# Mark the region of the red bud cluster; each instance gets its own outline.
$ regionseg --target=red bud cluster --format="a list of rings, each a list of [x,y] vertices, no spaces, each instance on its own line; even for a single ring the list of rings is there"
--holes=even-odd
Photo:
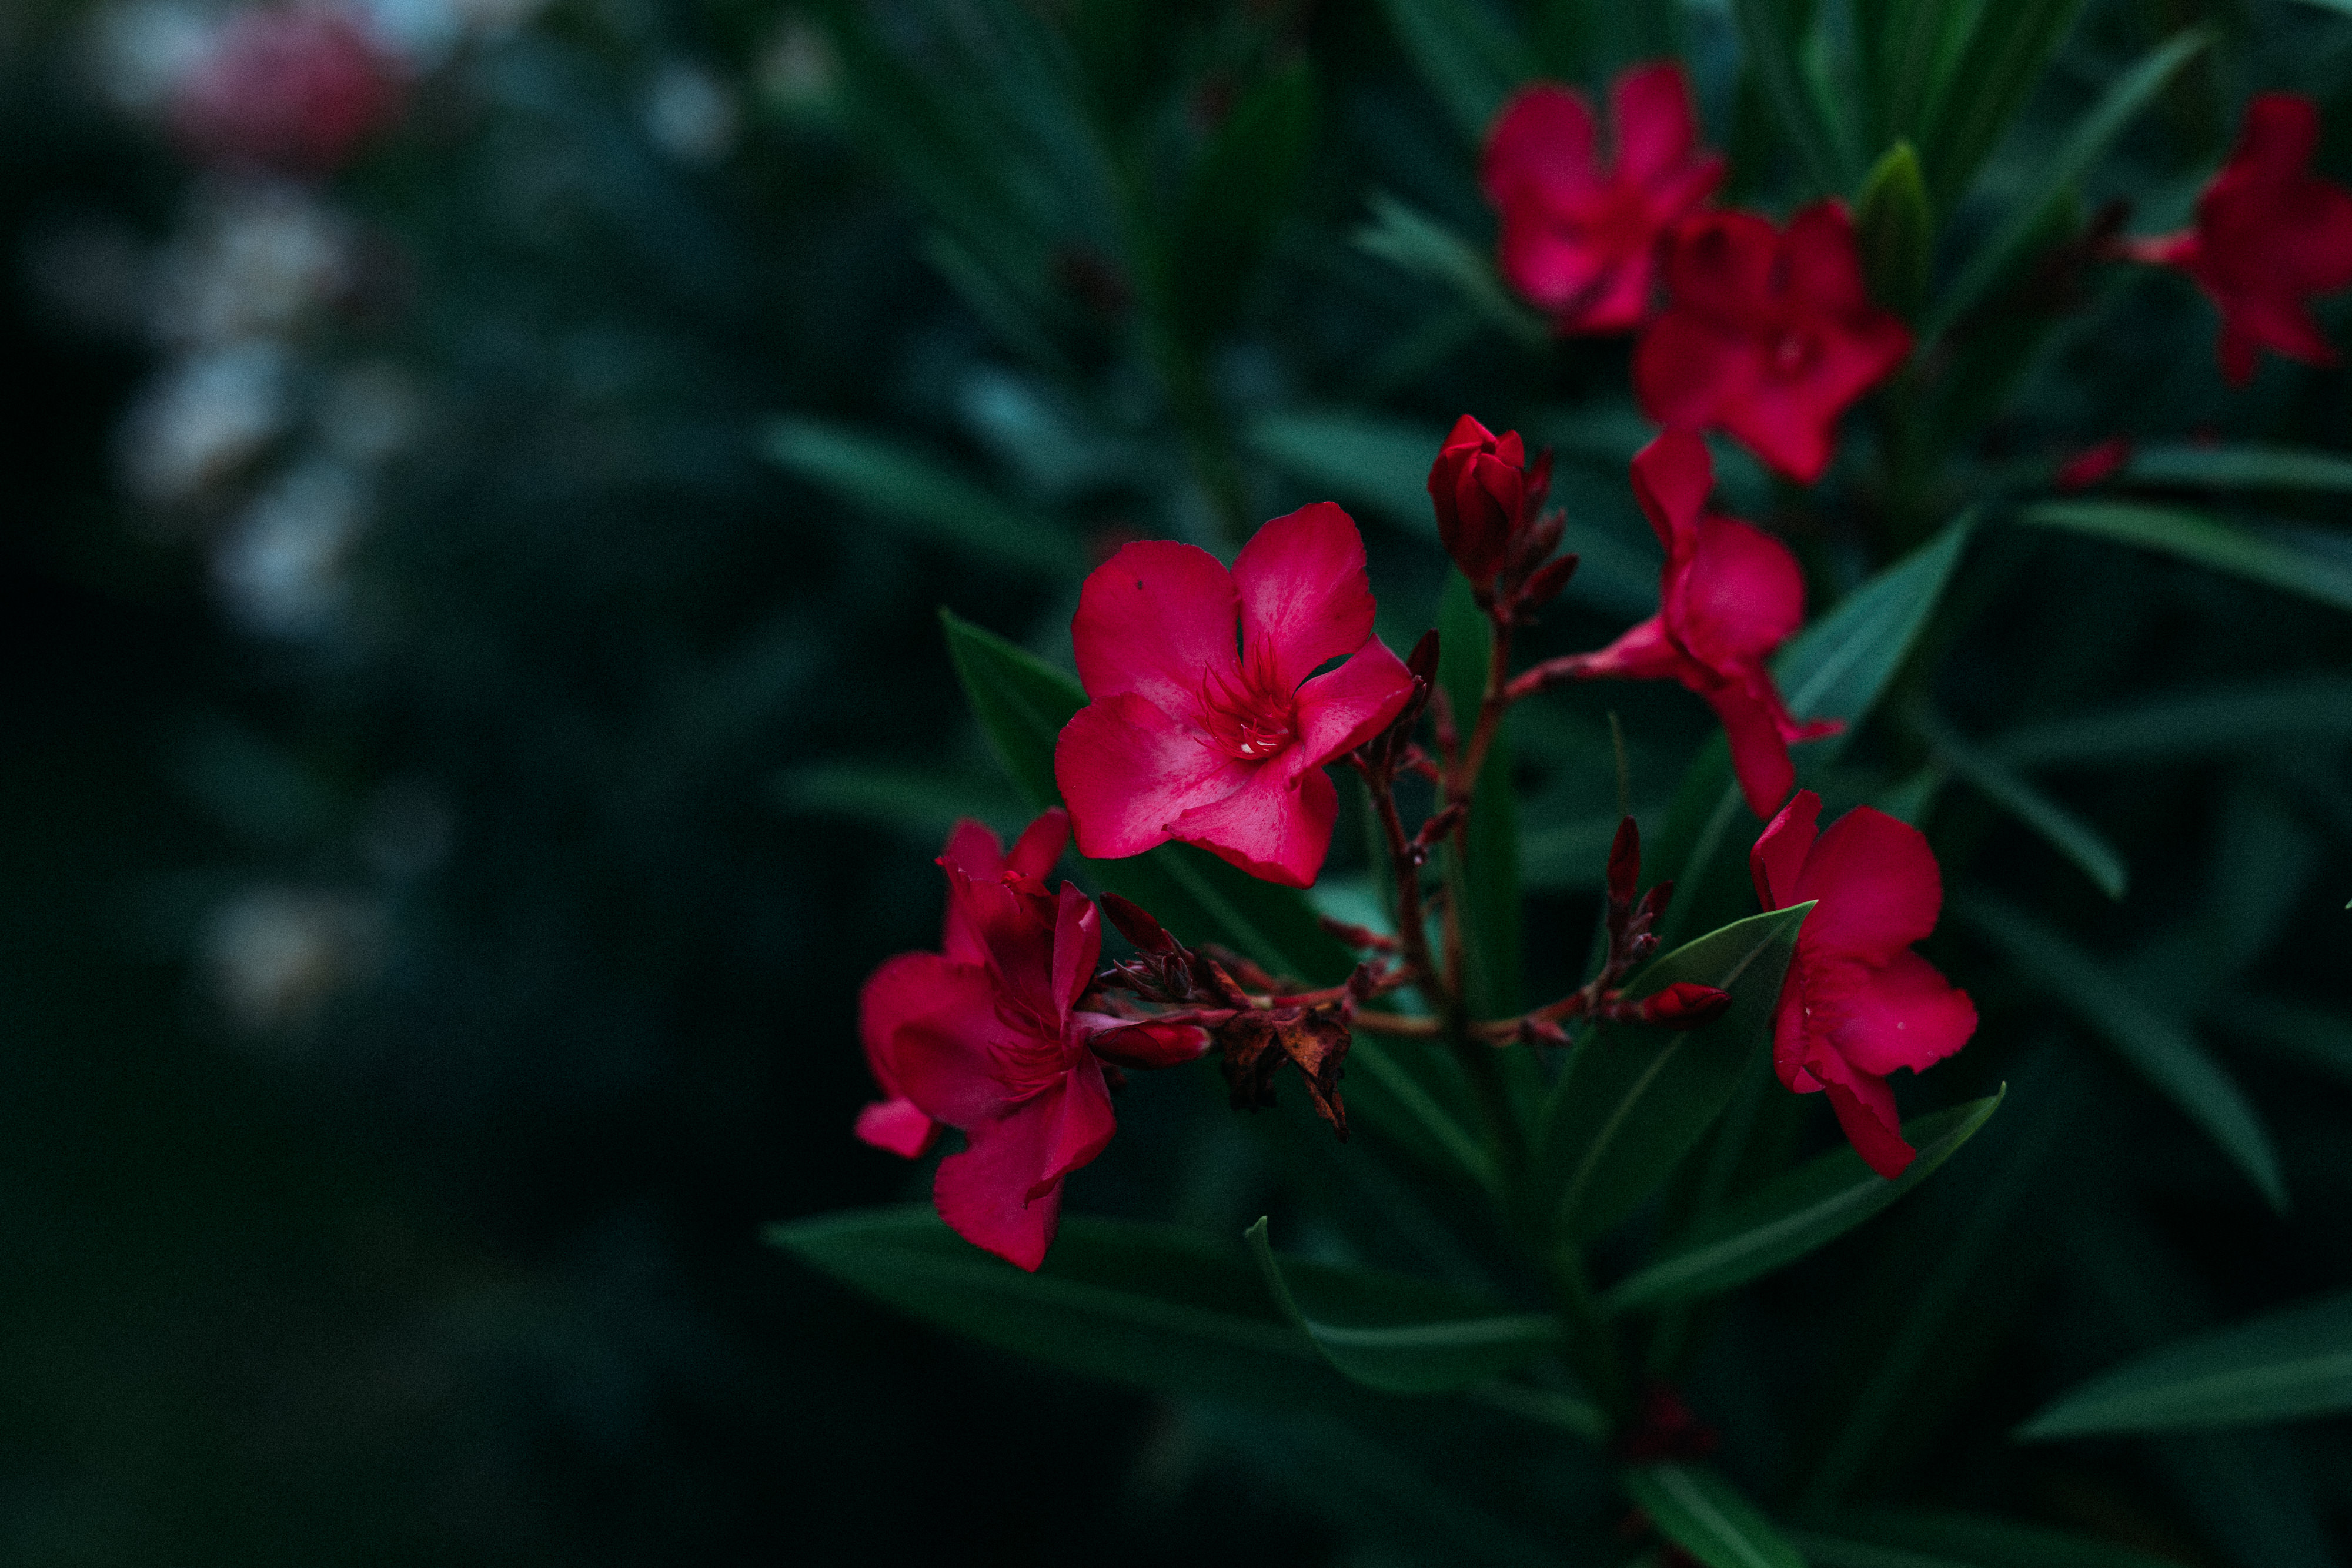
[[[1498,438],[1472,415],[1459,418],[1431,470],[1428,484],[1444,548],[1476,591],[1481,604],[1507,622],[1524,619],[1559,593],[1577,565],[1573,555],[1552,559],[1565,529],[1561,513],[1544,510],[1552,467],[1548,449],[1529,464],[1521,437],[1514,431]]]

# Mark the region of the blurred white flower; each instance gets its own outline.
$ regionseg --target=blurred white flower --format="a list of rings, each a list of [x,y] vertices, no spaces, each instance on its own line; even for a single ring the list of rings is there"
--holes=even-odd
[[[332,996],[372,977],[381,965],[383,917],[380,908],[349,894],[266,886],[247,890],[215,909],[205,935],[204,957],[217,1000],[236,1026],[252,1032],[281,1032],[310,1023]]]
[[[261,339],[188,355],[156,377],[132,409],[122,430],[121,455],[126,484],[135,497],[152,505],[169,505],[192,499],[245,468],[286,424],[293,361],[284,345]]]
[[[740,112],[732,89],[709,71],[688,62],[673,61],[660,68],[647,86],[643,110],[646,133],[656,145],[680,162],[709,164],[721,160],[733,146],[740,128]]]
[[[197,345],[294,333],[349,287],[355,243],[349,222],[301,187],[276,181],[220,181],[205,187],[187,223],[159,265],[153,305],[155,334],[165,342]]]
[[[179,0],[134,0],[100,7],[91,18],[89,66],[100,93],[122,111],[143,116],[160,114],[184,80],[211,52],[220,24],[217,9]]]
[[[284,638],[316,637],[336,626],[348,599],[348,556],[366,526],[366,497],[363,486],[349,469],[333,462],[313,461],[288,470],[254,500],[215,547],[212,566],[215,585],[231,617],[249,632]]]

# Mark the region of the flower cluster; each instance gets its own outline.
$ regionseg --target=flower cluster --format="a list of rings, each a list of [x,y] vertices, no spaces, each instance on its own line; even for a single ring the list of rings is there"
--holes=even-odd
[[[1783,230],[1754,213],[1705,209],[1725,172],[1721,159],[1700,153],[1688,86],[1676,62],[1636,66],[1619,77],[1611,92],[1617,141],[1614,162],[1604,167],[1595,155],[1592,114],[1580,93],[1548,82],[1525,89],[1498,114],[1486,141],[1481,184],[1501,218],[1500,268],[1512,287],[1549,314],[1560,333],[1640,332],[1633,361],[1634,389],[1646,413],[1672,429],[1724,429],[1784,476],[1811,485],[1829,467],[1843,411],[1908,358],[1913,335],[1897,317],[1872,303],[1864,284],[1852,224],[1842,204],[1823,201],[1797,213]]]

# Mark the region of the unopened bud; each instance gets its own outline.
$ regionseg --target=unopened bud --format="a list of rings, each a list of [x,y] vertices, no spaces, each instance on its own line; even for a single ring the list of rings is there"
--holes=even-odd
[[[1641,1001],[1637,1015],[1643,1021],[1678,1030],[1696,1029],[1715,1020],[1728,1008],[1733,998],[1728,992],[1697,983],[1675,982]]]
[[[1097,901],[1114,925],[1140,952],[1156,955],[1172,954],[1181,950],[1180,946],[1152,915],[1129,901],[1115,894],[1104,893]]]

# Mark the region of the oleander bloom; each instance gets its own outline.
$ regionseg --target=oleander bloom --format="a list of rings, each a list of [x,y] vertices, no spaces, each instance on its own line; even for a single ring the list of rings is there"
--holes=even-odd
[[[1096,860],[1136,855],[1171,840],[1195,844],[1258,877],[1290,886],[1311,885],[1327,853],[1337,810],[1337,790],[1321,768],[1384,729],[1413,692],[1413,676],[1373,634],[1374,609],[1360,532],[1343,509],[1325,501],[1267,522],[1243,549],[1230,571],[1204,549],[1169,540],[1129,544],[1087,579],[1072,628],[1077,669],[1090,700],[1060,734],[1055,770],[1081,853]]]
[[[249,6],[232,16],[176,90],[171,112],[174,129],[192,152],[208,161],[249,164],[293,173],[321,175],[341,165],[362,140],[397,118],[404,94],[396,66],[341,9],[316,4]]]
[[[1131,1021],[1078,1007],[1094,982],[1101,947],[1100,916],[1090,900],[1066,882],[1056,892],[1009,864],[993,876],[976,875],[942,855],[950,900],[949,936],[973,956],[909,953],[888,961],[867,981],[862,1019],[882,1043],[868,1058],[887,1064],[887,1090],[928,1120],[962,1131],[967,1147],[940,1162],[933,1196],[942,1219],[964,1239],[1028,1270],[1040,1266],[1055,1231],[1064,1177],[1097,1158],[1116,1130],[1103,1061],[1148,1069],[1195,1059],[1206,1050],[1208,1037],[1196,1026]]]
[[[1671,225],[1706,202],[1724,179],[1724,160],[1701,150],[1688,85],[1679,62],[1666,60],[1629,68],[1611,86],[1613,154],[1605,166],[1597,153],[1595,116],[1582,92],[1546,82],[1529,86],[1508,101],[1490,130],[1481,164],[1481,188],[1501,218],[1499,269],[1514,289],[1549,316],[1560,334],[1631,331],[1650,315],[1657,246]]]
[[[1463,414],[1450,433],[1426,480],[1443,546],[1467,580],[1480,585],[1491,582],[1507,560],[1513,539],[1527,516],[1530,487],[1523,441],[1516,431],[1498,438],[1472,415]]]
[[[1666,244],[1663,271],[1671,304],[1644,329],[1633,358],[1635,389],[1647,414],[1668,427],[1723,429],[1784,476],[1809,486],[1825,473],[1834,451],[1837,423],[1846,408],[1900,365],[1911,350],[1912,333],[1898,318],[1870,301],[1850,218],[1842,204],[1825,200],[1797,212],[1783,232],[1755,214],[1734,211],[1704,214],[1682,224]]]
[[[1769,667],[1769,656],[1802,623],[1804,587],[1801,570],[1786,545],[1748,523],[1707,509],[1713,464],[1703,441],[1685,431],[1669,430],[1638,452],[1632,464],[1634,493],[1666,552],[1659,612],[1598,652],[1557,660],[1538,673],[1575,678],[1675,679],[1710,705],[1724,726],[1736,774],[1748,806],[1759,819],[1769,816],[1794,785],[1790,744],[1838,733],[1836,721],[1800,722],[1790,713]]]
[[[2200,285],[2222,315],[2218,356],[2226,381],[2241,385],[2252,380],[2260,349],[2310,364],[2334,365],[2339,357],[2309,314],[2308,299],[2352,286],[2352,193],[2308,170],[2321,131],[2318,107],[2302,95],[2273,92],[2252,99],[2231,157],[2199,196],[2193,227],[2174,235],[2125,241],[2121,249],[2128,257],[2183,270]]]
[[[1911,948],[1933,930],[1942,901],[1939,869],[1924,836],[1914,828],[1869,807],[1857,807],[1824,831],[1816,830],[1821,799],[1803,789],[1767,826],[1751,851],[1751,870],[1759,899],[1768,909],[1817,901],[1800,932],[1775,1018],[1773,1065],[1783,1085],[1797,1092],[1826,1092],[1843,1132],[1867,1164],[1885,1178],[1901,1175],[1916,1152],[1905,1141],[1887,1075],[1899,1067],[1920,1071],[1959,1050],[1974,1032],[1978,1017],[1969,998]]]
[[[878,969],[861,993],[860,1034],[868,1066],[885,1098],[863,1107],[856,1122],[856,1134],[868,1145],[912,1159],[926,1154],[937,1136],[940,1125],[898,1091],[893,1041],[899,1019],[893,1009],[920,993],[887,977],[900,960],[894,958]],[[1058,807],[1044,812],[1024,830],[1008,856],[992,830],[970,818],[954,824],[940,861],[957,869],[969,880],[982,883],[1002,879],[1006,873],[1040,883],[1051,871],[1068,841],[1068,818]],[[955,963],[984,964],[987,951],[961,901],[950,899],[943,923],[942,956]]]

